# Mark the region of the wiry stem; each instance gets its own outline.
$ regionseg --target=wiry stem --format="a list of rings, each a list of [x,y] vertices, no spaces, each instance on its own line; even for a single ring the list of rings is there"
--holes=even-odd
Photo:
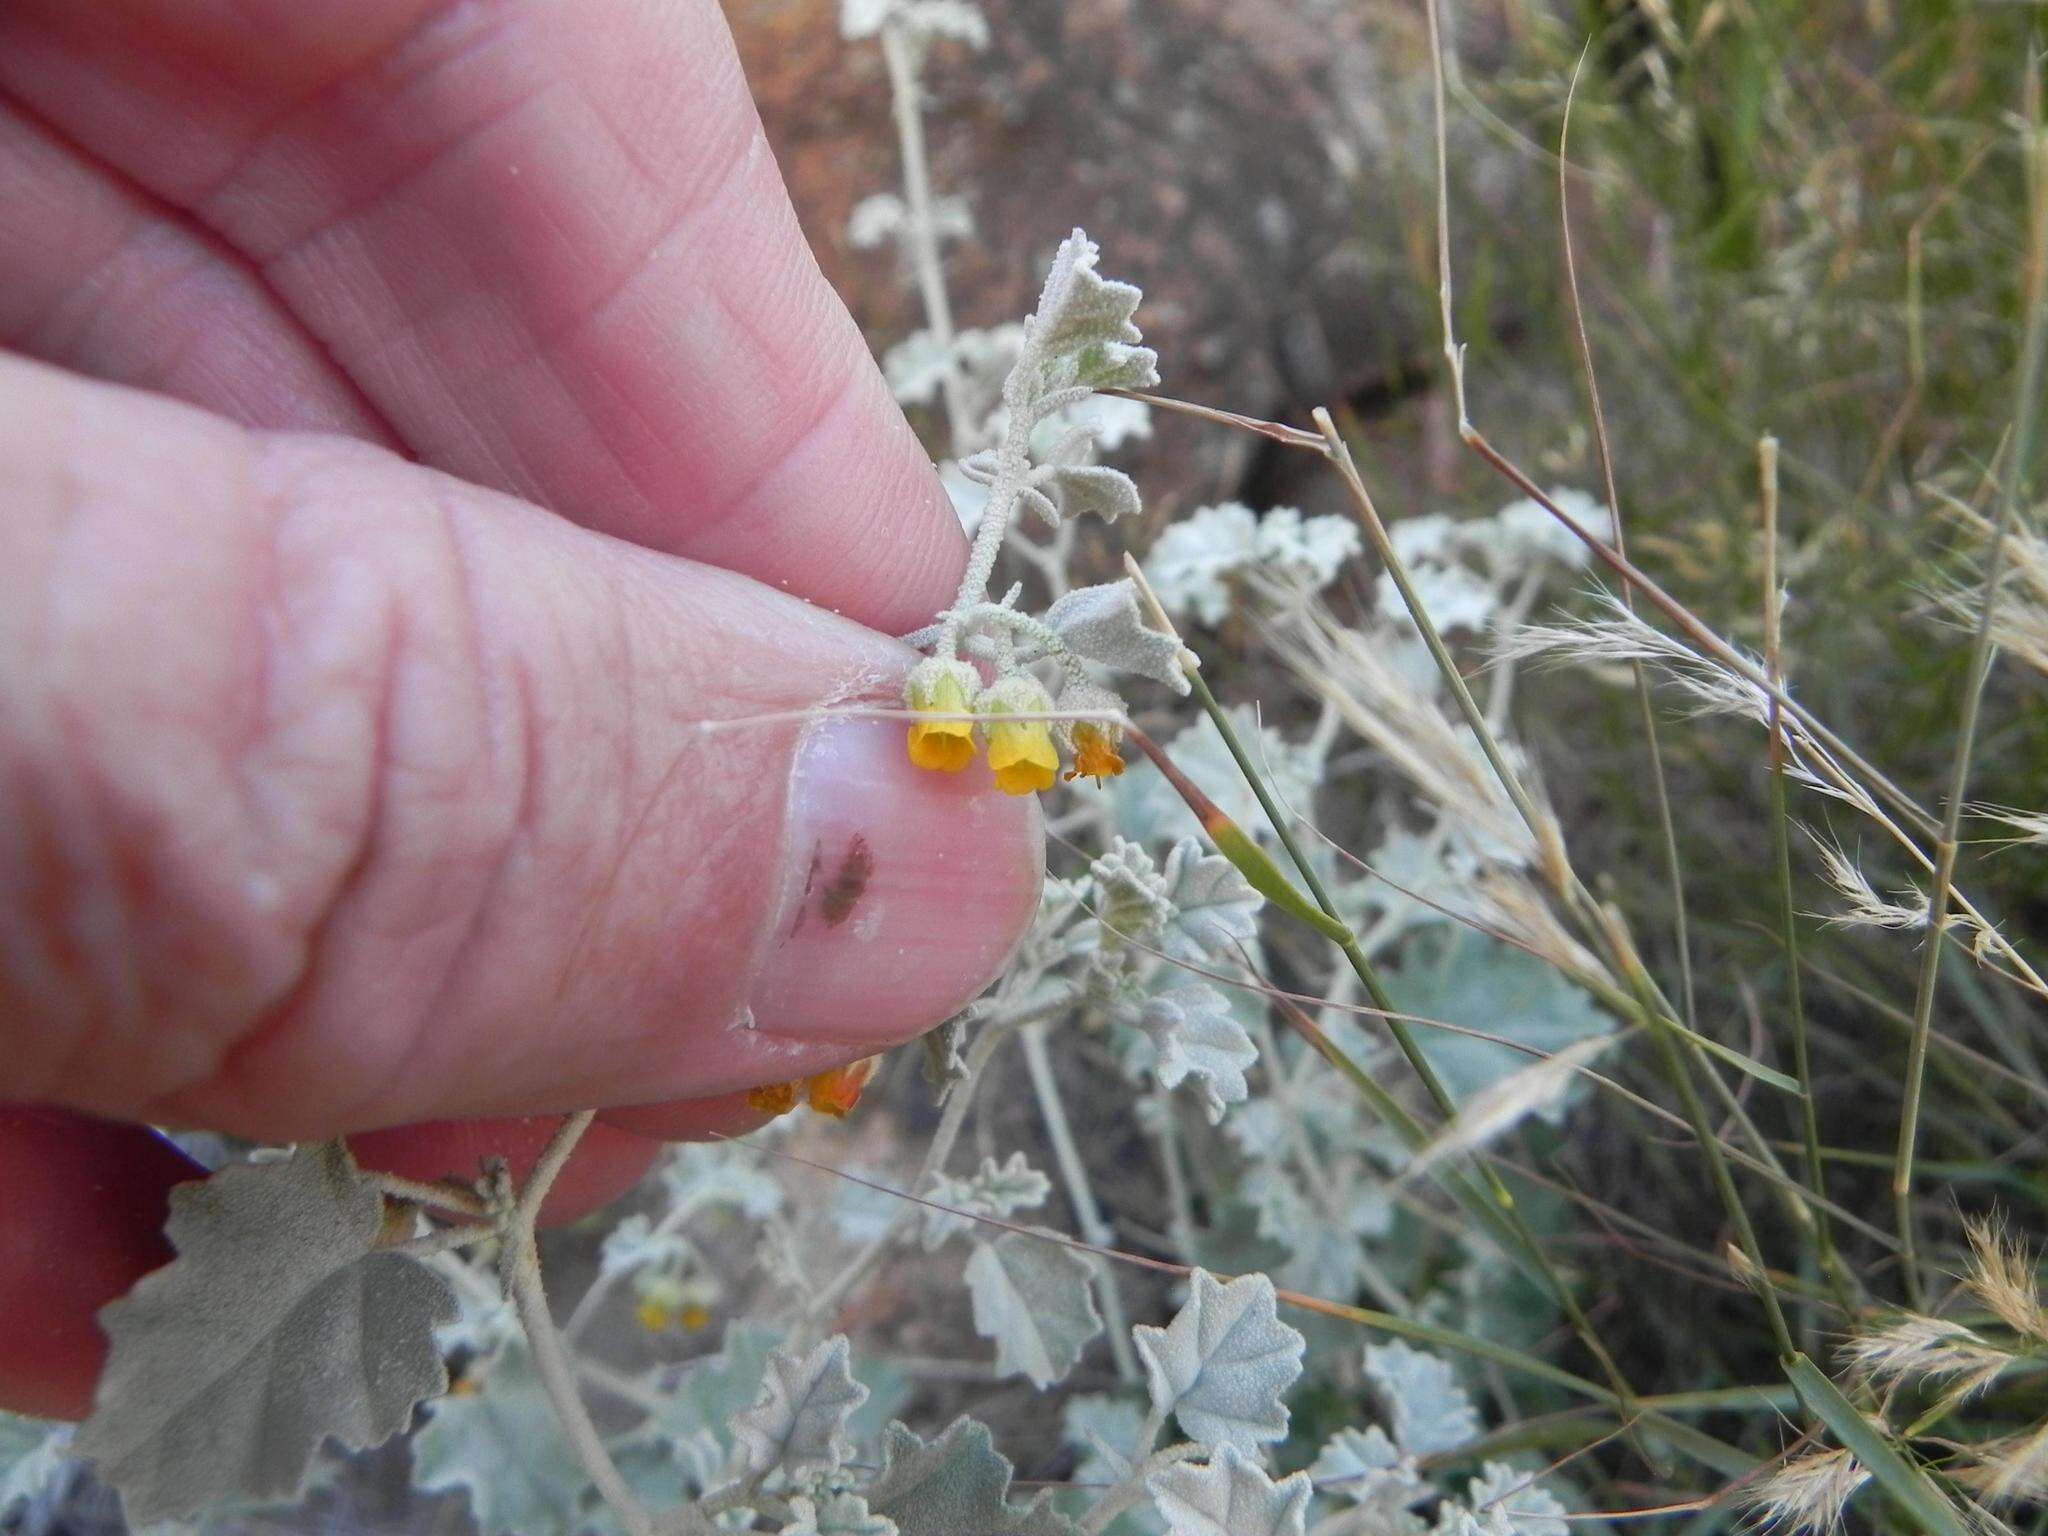
[[[1041,1021],[1023,1025],[1020,1036],[1027,1069],[1058,1167],[1084,1237],[1096,1246],[1112,1246],[1114,1235],[1096,1202],[1086,1169],[1069,1127],[1045,1042],[1046,1025]],[[1104,1320],[1119,1378],[1127,1384],[1136,1384],[1141,1378],[1114,1272],[1100,1275]]]
[[[1933,1007],[1967,786],[1983,692],[1995,652],[1991,635],[2007,559],[2007,545],[2029,485],[2042,382],[2044,335],[2048,335],[2048,134],[2041,128],[2037,93],[2033,96],[2026,163],[2031,214],[2026,275],[2027,317],[2018,372],[2010,457],[2002,480],[1981,611],[1973,640],[1939,838],[1936,844],[1926,940],[1918,976],[1893,1181],[1896,1220],[1903,1246],[1902,1273],[1908,1301],[1917,1310],[1924,1306],[1912,1206],[1913,1169]],[[2038,93],[2038,82],[2029,70],[2030,92]]]
[[[1326,916],[1342,928],[1338,945],[1351,969],[1383,1015],[1390,1033],[1439,1112],[1448,1120],[1456,1119],[1457,1105],[1394,1004],[1348,923],[1344,922],[1323,880],[1291,832],[1289,820],[1273,798],[1262,774],[1250,758],[1234,728],[1198,670],[1186,669],[1194,694],[1214,724],[1315,901]],[[1633,1391],[1589,1321],[1569,1285],[1557,1271],[1514,1203],[1513,1197],[1490,1164],[1480,1162],[1478,1168],[1512,1240],[1563,1309],[1574,1330],[1624,1402],[1632,1401]],[[1318,412],[1318,421],[1327,421],[1327,414]]]
[[[1787,990],[1795,1074],[1798,1082],[1808,1182],[1815,1195],[1825,1200],[1826,1189],[1799,963],[1797,917],[1792,885],[1785,745],[1780,707],[1773,697],[1768,720],[1770,780],[1775,869],[1780,908],[1780,932],[1787,959]],[[1766,436],[1758,444],[1762,523],[1764,661],[1768,676],[1782,682],[1780,601],[1777,564],[1779,495],[1776,439]],[[1850,1311],[1850,1293],[1824,1206],[1815,1206],[1813,1217],[1816,1251],[1839,1305]]]
[[[655,1522],[624,1480],[604,1446],[580,1394],[571,1357],[552,1318],[543,1286],[534,1221],[550,1188],[594,1118],[595,1111],[582,1111],[567,1118],[546,1146],[524,1186],[499,1221],[501,1281],[518,1314],[539,1380],[583,1468],[629,1536],[654,1536]]]
[[[955,329],[941,263],[932,205],[932,192],[922,117],[922,93],[911,41],[894,20],[883,25],[880,40],[890,87],[902,169],[909,252],[929,330],[942,355],[941,390],[954,455],[970,452],[973,427],[967,411],[954,347]]]
[[[1680,973],[1680,999],[1688,1029],[1698,1031],[1685,882],[1661,740],[1645,664],[1639,659],[1630,662],[1636,705],[1649,756],[1653,794],[1673,911],[1674,942]],[[1571,115],[1580,70],[1575,67],[1560,131],[1558,158],[1558,183],[1563,256],[1569,302],[1584,373],[1596,447],[1617,553],[1626,552],[1624,521],[1597,373],[1585,319],[1570,217],[1567,149]],[[1621,599],[1631,616],[1636,611],[1634,590],[1624,584]]]

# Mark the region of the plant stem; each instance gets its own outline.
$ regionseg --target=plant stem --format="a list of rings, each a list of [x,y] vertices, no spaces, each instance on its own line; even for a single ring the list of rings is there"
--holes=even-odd
[[[385,1195],[416,1204],[435,1208],[482,1220],[489,1214],[487,1205],[471,1190],[451,1181],[419,1181],[388,1173],[364,1170],[363,1177]]]
[[[1983,693],[1994,654],[1992,628],[2007,559],[2007,542],[2029,488],[2042,382],[2044,335],[2048,335],[2048,138],[2037,119],[2030,124],[2026,165],[2032,206],[2026,272],[2027,318],[2018,370],[2010,456],[2002,478],[1982,610],[1975,630],[1947,790],[1947,801],[1934,859],[1934,882],[1929,901],[1928,930],[1917,982],[1893,1182],[1896,1221],[1903,1246],[1902,1275],[1909,1304],[1919,1311],[1924,1303],[1912,1206],[1913,1170],[1933,1005],[1957,855],[1960,825]]]
[[[1697,1034],[1698,1026],[1682,860],[1678,846],[1667,773],[1645,664],[1639,658],[1630,663],[1636,704],[1650,759],[1654,798],[1673,908],[1674,941],[1680,970],[1680,994],[1686,1026]],[[1563,257],[1570,309],[1583,367],[1596,446],[1617,553],[1626,553],[1624,523],[1598,377],[1585,319],[1571,225],[1567,157],[1572,101],[1575,96],[1579,71],[1575,68],[1559,135],[1558,184]],[[1628,613],[1635,614],[1635,592],[1624,583],[1621,596]]]
[[[922,94],[911,43],[899,24],[890,20],[881,29],[880,42],[891,90],[892,108],[901,160],[910,257],[926,316],[927,327],[942,356],[941,389],[953,455],[968,453],[973,432],[964,401],[954,344],[955,332],[932,212],[932,192],[922,118]]]
[[[1787,994],[1795,1072],[1798,1082],[1808,1186],[1824,1201],[1826,1188],[1799,962],[1799,946],[1791,867],[1785,744],[1780,706],[1774,696],[1769,707],[1768,738],[1775,873],[1779,899],[1781,940],[1787,957]],[[1779,581],[1777,565],[1779,493],[1776,440],[1766,435],[1758,444],[1762,527],[1764,663],[1768,677],[1782,684]],[[1851,1294],[1824,1206],[1812,1211],[1816,1253],[1840,1307],[1852,1312]]]
[[[539,1380],[584,1470],[629,1536],[653,1536],[653,1518],[629,1488],[605,1448],[578,1389],[574,1366],[550,1313],[543,1285],[534,1223],[549,1189],[593,1120],[595,1111],[581,1111],[567,1118],[544,1149],[526,1183],[499,1223],[501,1280],[519,1316]]]
[[[1066,1191],[1082,1232],[1089,1242],[1102,1247],[1113,1246],[1114,1234],[1101,1213],[1083,1161],[1072,1136],[1046,1046],[1044,1021],[1023,1025],[1020,1038],[1027,1070]],[[1100,1276],[1104,1321],[1119,1379],[1128,1385],[1142,1380],[1114,1272],[1106,1272]]]

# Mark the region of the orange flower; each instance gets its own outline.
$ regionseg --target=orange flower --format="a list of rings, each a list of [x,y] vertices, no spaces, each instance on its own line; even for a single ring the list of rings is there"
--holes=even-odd
[[[1118,751],[1115,737],[1111,729],[1084,720],[1075,724],[1073,730],[1074,766],[1064,777],[1069,782],[1080,776],[1093,777],[1099,785],[1103,777],[1115,777],[1122,774],[1125,764]]]
[[[930,658],[914,667],[905,684],[905,701],[915,711],[963,717],[972,711],[980,677],[964,662]],[[945,772],[961,772],[975,756],[974,722],[966,717],[914,722],[908,729],[907,744],[909,758],[916,767]]]
[[[865,1086],[872,1077],[880,1057],[871,1057],[844,1067],[832,1069],[814,1076],[807,1081],[808,1103],[814,1111],[836,1118],[844,1118],[858,1104]]]
[[[757,1087],[746,1092],[746,1101],[749,1107],[772,1118],[787,1113],[796,1106],[801,1085],[797,1080]]]

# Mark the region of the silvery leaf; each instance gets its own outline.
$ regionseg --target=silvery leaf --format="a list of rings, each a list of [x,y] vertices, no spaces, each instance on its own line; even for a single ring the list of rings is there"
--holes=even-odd
[[[1315,1219],[1306,1196],[1292,1173],[1275,1161],[1257,1161],[1249,1167],[1238,1182],[1238,1194],[1254,1212],[1259,1237],[1282,1245],[1292,1252],[1301,1244]]]
[[[1362,1432],[1349,1426],[1338,1430],[1322,1448],[1308,1471],[1318,1490],[1376,1510],[1380,1524],[1397,1528],[1403,1523],[1397,1517],[1431,1493],[1412,1456],[1404,1456],[1377,1424]]]
[[[1198,509],[1163,530],[1144,562],[1146,575],[1163,606],[1175,614],[1192,614],[1201,624],[1212,626],[1221,623],[1229,609],[1232,595],[1226,579],[1249,566],[1256,558],[1257,518],[1250,508],[1236,502]]]
[[[1185,695],[1191,688],[1181,663],[1179,641],[1147,624],[1135,582],[1127,578],[1119,581],[1075,589],[1057,600],[1045,615],[1045,622],[1068,648],[1084,658],[1160,682]]]
[[[1257,1060],[1258,1051],[1222,994],[1206,983],[1196,981],[1147,998],[1139,1013],[1138,1023],[1157,1051],[1155,1070],[1162,1085],[1171,1089],[1190,1077],[1196,1078],[1210,1123],[1220,1122],[1229,1104],[1244,1102],[1249,1092],[1244,1070]]]
[[[759,1475],[778,1469],[792,1477],[812,1470],[835,1471],[852,1450],[845,1438],[846,1419],[868,1397],[868,1389],[854,1380],[849,1369],[849,1343],[843,1334],[821,1342],[800,1357],[778,1348],[769,1357],[756,1404],[731,1418],[731,1432],[749,1473]]]
[[[871,1512],[865,1500],[857,1494],[845,1491],[828,1494],[817,1500],[799,1496],[790,1500],[791,1521],[782,1528],[780,1536],[899,1536],[895,1522]]]
[[[964,1272],[971,1297],[976,1332],[996,1342],[999,1374],[1021,1373],[1042,1389],[1065,1377],[1079,1359],[1086,1344],[1104,1330],[1091,1290],[1093,1272],[1089,1264],[1067,1248],[1014,1231],[990,1242],[977,1243]]]
[[[475,1523],[484,1536],[564,1536],[582,1529],[586,1496],[593,1491],[522,1344],[506,1348],[472,1384],[436,1402],[411,1442],[413,1486],[423,1491],[465,1489]]]
[[[1568,1536],[1571,1529],[1564,1506],[1552,1493],[1536,1485],[1535,1476],[1491,1460],[1483,1465],[1481,1475],[1469,1481],[1466,1498],[1481,1536]]]
[[[433,1328],[456,1318],[456,1300],[445,1279],[409,1256],[377,1247],[383,1203],[339,1143],[303,1146],[287,1160],[237,1166],[173,1190],[166,1232],[178,1255],[99,1314],[112,1345],[93,1414],[79,1430],[73,1447],[121,1491],[130,1521],[139,1525],[238,1499],[294,1498],[318,1444],[330,1435],[352,1450],[378,1443],[404,1427],[417,1401],[444,1391],[448,1382]]]
[[[1395,1340],[1365,1348],[1365,1368],[1392,1421],[1394,1440],[1407,1455],[1423,1457],[1454,1449],[1477,1437],[1481,1427],[1476,1409],[1444,1361]]]
[[[1167,1518],[1170,1536],[1303,1536],[1305,1515],[1312,1489],[1308,1477],[1298,1471],[1276,1483],[1256,1461],[1226,1443],[1207,1464],[1178,1462],[1148,1474],[1147,1483],[1161,1514]]]
[[[733,1207],[750,1220],[762,1220],[778,1211],[783,1200],[780,1183],[761,1167],[759,1155],[717,1142],[675,1144],[660,1167],[660,1177],[672,1205],[683,1204]]]
[[[656,1230],[650,1216],[637,1212],[623,1219],[606,1234],[600,1249],[600,1272],[604,1274],[630,1273],[643,1269],[680,1263],[689,1250],[680,1233]]]
[[[1135,516],[1143,506],[1137,487],[1128,475],[1115,467],[1100,465],[1069,465],[1043,472],[1034,483],[1055,511],[1047,520],[1055,526],[1064,519],[1091,513],[1107,523],[1127,514]]]
[[[1083,1454],[1073,1476],[1081,1484],[1111,1484],[1125,1479],[1131,1471],[1130,1455],[1135,1451],[1146,1418],[1143,1410],[1135,1401],[1095,1394],[1069,1397],[1062,1414],[1063,1438],[1068,1445]]]
[[[1008,1498],[1013,1465],[995,1450],[987,1426],[962,1417],[928,1443],[898,1422],[888,1426],[884,1447],[884,1468],[866,1494],[871,1510],[894,1521],[901,1536],[1079,1536],[1079,1526],[1046,1506],[1044,1495],[1018,1506]]]
[[[1142,337],[1132,318],[1142,295],[1133,285],[1102,279],[1094,269],[1100,250],[1077,228],[1058,249],[1037,307],[1028,323],[1025,361],[1031,365],[1029,378],[1019,381],[1030,399],[1043,399],[1071,389],[1148,388],[1158,382],[1155,353],[1137,344]]]
[[[901,404],[927,404],[937,399],[952,362],[950,352],[931,331],[920,328],[887,350],[883,358],[883,369],[893,395]]]
[[[1139,844],[1121,837],[1113,837],[1110,848],[1091,863],[1096,918],[1104,930],[1103,943],[1113,948],[1128,942],[1153,943],[1160,937],[1173,909],[1166,895],[1166,883],[1148,852]]]
[[[1188,1436],[1205,1444],[1255,1449],[1259,1443],[1284,1438],[1289,1420],[1283,1397],[1300,1372],[1305,1340],[1301,1333],[1278,1321],[1274,1287],[1263,1274],[1244,1275],[1224,1285],[1204,1270],[1195,1271],[1186,1302],[1166,1328],[1139,1326],[1132,1333],[1145,1367],[1154,1409],[1173,1415]]]
[[[906,221],[906,206],[897,194],[885,191],[870,195],[856,204],[849,215],[846,230],[848,242],[857,249],[870,249],[899,238]],[[847,11],[850,15],[867,5],[872,5],[872,0],[848,0]]]
[[[1051,1190],[1050,1180],[1041,1172],[1031,1167],[1020,1149],[1000,1164],[985,1156],[976,1172],[963,1178],[943,1174],[935,1175],[927,1196],[935,1203],[954,1208],[946,1211],[927,1210],[924,1217],[923,1240],[926,1251],[934,1251],[948,1239],[969,1227],[973,1216],[1008,1217],[1021,1210],[1041,1205]]]
[[[1328,585],[1347,561],[1358,555],[1363,547],[1359,530],[1354,520],[1334,513],[1305,517],[1299,510],[1289,507],[1270,508],[1260,519],[1255,545],[1259,562],[1316,590]]]
[[[0,1521],[19,1501],[32,1501],[42,1496],[66,1465],[67,1451],[72,1434],[72,1426],[0,1412]]]
[[[1248,944],[1257,936],[1257,914],[1264,901],[1226,857],[1207,853],[1194,838],[1182,838],[1169,853],[1163,875],[1166,898],[1176,911],[1166,927],[1161,946],[1171,959],[1193,963],[1235,955],[1239,946]]]
[[[1499,595],[1492,584],[1462,565],[1441,566],[1425,564],[1410,568],[1407,574],[1419,603],[1439,632],[1462,630],[1477,634],[1485,631],[1499,605]],[[1413,618],[1391,575],[1382,571],[1375,584],[1375,602],[1381,616],[1403,633],[1414,630]]]

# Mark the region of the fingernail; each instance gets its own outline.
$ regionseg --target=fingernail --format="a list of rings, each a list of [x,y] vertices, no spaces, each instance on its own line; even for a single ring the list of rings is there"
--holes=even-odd
[[[777,918],[748,998],[756,1029],[799,1038],[867,1043],[912,1038],[965,1006],[999,974],[1036,912],[1044,867],[1043,827],[1034,800],[1001,794],[981,761],[956,775],[918,769],[907,760],[902,724],[884,721],[838,721],[814,727],[798,751],[792,774],[783,852],[785,874]]]

